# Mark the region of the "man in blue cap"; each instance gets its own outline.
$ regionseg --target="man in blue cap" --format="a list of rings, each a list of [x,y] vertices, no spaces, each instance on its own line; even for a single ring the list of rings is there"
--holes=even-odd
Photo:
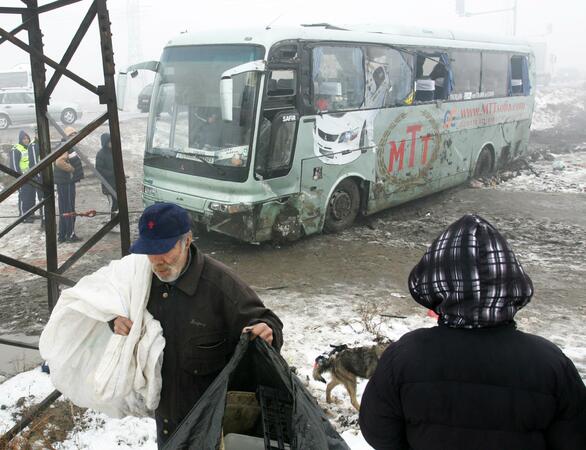
[[[182,208],[172,203],[157,203],[145,209],[139,221],[139,237],[130,248],[131,253],[148,255],[153,275],[147,309],[161,324],[166,342],[161,373],[163,379],[160,403],[155,413],[158,446],[162,447],[175,429],[229,360],[242,332],[249,331],[252,338],[260,337],[279,350],[282,345],[282,323],[270,309],[266,308],[255,292],[229,268],[200,251],[193,243],[190,215]],[[113,331],[121,335],[128,335],[133,321],[124,317],[118,317],[109,323]]]

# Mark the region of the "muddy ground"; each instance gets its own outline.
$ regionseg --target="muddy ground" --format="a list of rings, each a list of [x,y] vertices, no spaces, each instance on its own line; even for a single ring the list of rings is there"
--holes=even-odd
[[[489,182],[475,188],[465,185],[359,220],[355,226],[339,234],[311,236],[289,245],[250,245],[213,233],[202,234],[195,239],[201,249],[234,268],[286,322],[284,354],[291,363],[304,364],[317,355],[302,358],[297,354],[303,346],[300,341],[313,339],[327,327],[332,330],[346,325],[366,301],[382,305],[383,312],[392,315],[426,314],[409,298],[406,282],[410,270],[423,254],[427,245],[450,223],[466,213],[478,213],[493,223],[507,238],[534,282],[536,292],[532,303],[517,316],[522,329],[545,336],[560,345],[577,365],[582,377],[586,379],[586,324],[586,265],[586,111],[583,103],[556,105],[564,120],[551,127],[532,132],[530,147],[534,155],[530,169],[514,170],[508,175],[514,178],[503,183]],[[38,335],[48,317],[45,280],[0,264],[0,335]],[[142,209],[140,181],[146,117],[133,115],[121,122],[131,216],[131,234],[135,237],[138,212]],[[2,253],[36,264],[44,265],[44,235],[36,223],[21,225],[2,240]],[[120,256],[119,233],[110,233],[66,274],[75,279]],[[78,185],[78,211],[93,209],[107,212],[107,203],[96,178],[90,175]],[[97,229],[104,216],[91,219],[79,217],[75,232],[86,238]],[[0,229],[11,220],[3,217],[16,213],[16,199],[14,195],[0,207]],[[99,133],[106,131],[103,127],[80,148],[92,161],[98,148]],[[74,252],[79,244],[60,244],[59,251],[61,261]],[[14,364],[3,363],[3,348],[0,344],[0,375],[13,373]],[[342,430],[350,424],[343,422],[356,417],[343,414],[330,410]],[[18,128],[0,132],[0,142],[10,142],[18,134]],[[554,172],[551,159],[563,161],[564,169]],[[287,349],[288,332],[292,336]],[[324,318],[324,309],[331,312]]]

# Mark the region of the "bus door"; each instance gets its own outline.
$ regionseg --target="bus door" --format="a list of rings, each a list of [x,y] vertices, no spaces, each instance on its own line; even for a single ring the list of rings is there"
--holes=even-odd
[[[261,229],[264,222],[269,228],[259,231],[275,238],[274,229],[291,229],[295,239],[300,229],[298,213],[288,201],[288,197],[298,192],[298,174],[293,165],[295,144],[298,131],[299,114],[298,109],[297,43],[287,42],[274,47],[269,54],[262,105],[262,109],[258,128],[254,166],[254,178],[260,182],[267,194],[274,201],[265,203],[261,212]],[[296,223],[285,226],[279,226],[280,223],[292,221]]]

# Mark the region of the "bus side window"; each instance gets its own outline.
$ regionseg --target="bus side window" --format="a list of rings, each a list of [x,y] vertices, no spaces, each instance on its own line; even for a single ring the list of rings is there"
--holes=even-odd
[[[476,98],[480,91],[481,57],[480,52],[476,51],[455,50],[451,52],[451,66],[453,71],[454,81],[454,88],[450,96],[450,100],[466,100]]]
[[[314,48],[312,52],[313,105],[318,112],[351,110],[360,108],[364,101],[365,89],[365,78],[362,49],[344,46],[324,46]]]
[[[422,102],[437,100],[444,100],[450,96],[452,85],[452,75],[449,58],[446,52],[436,51],[433,52],[418,54],[416,60],[415,101]]]
[[[509,59],[508,54],[495,52],[482,52],[482,65],[481,90],[485,97],[504,97],[508,95],[509,63]]]
[[[276,97],[291,96],[295,95],[296,84],[295,75],[295,71],[291,70],[272,70],[268,79],[267,96],[272,97]]]
[[[514,96],[517,95],[530,95],[530,88],[527,56],[515,55],[510,58],[510,70],[511,78],[509,81],[509,94]]]
[[[365,51],[366,79],[366,87],[363,108],[368,109],[390,107],[405,104],[405,101],[411,93],[412,89],[412,69],[410,59],[410,55],[391,48],[380,46],[368,46]]]

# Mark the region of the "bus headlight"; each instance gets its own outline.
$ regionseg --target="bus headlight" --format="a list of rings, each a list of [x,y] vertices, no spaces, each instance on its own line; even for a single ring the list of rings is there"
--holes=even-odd
[[[252,205],[242,203],[236,204],[227,204],[215,202],[211,202],[209,205],[209,209],[213,211],[221,212],[231,214],[246,212],[252,210]]]

